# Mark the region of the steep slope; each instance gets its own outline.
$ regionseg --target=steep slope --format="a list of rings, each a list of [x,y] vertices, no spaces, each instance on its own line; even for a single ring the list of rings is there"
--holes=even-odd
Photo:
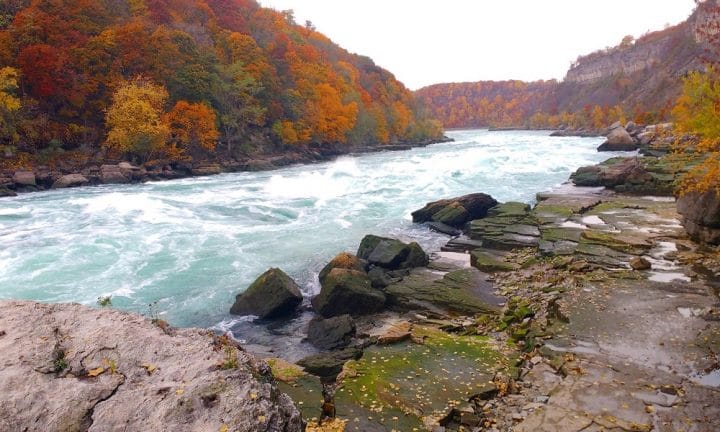
[[[720,16],[717,0],[711,0],[699,4],[697,8],[687,20],[679,25],[645,35],[637,40],[626,38],[619,46],[579,57],[562,82],[515,83],[511,86],[504,82],[453,83],[436,85],[417,90],[416,95],[429,106],[432,113],[448,127],[493,126],[539,127],[573,123],[577,126],[601,127],[622,117],[633,118],[643,122],[665,119],[681,88],[681,79],[687,72],[702,69],[707,60],[717,60],[707,35],[716,32]],[[488,116],[485,107],[488,101],[493,103],[494,114]]]
[[[7,155],[24,153],[24,159],[45,161],[63,151],[80,149],[86,154],[94,154],[102,148],[109,131],[105,113],[114,105],[121,107],[147,101],[150,94],[158,103],[144,108],[148,117],[128,116],[113,123],[113,127],[135,125],[144,119],[157,132],[150,147],[126,152],[139,159],[185,157],[204,159],[236,157],[256,151],[282,151],[284,145],[371,145],[436,138],[442,133],[438,124],[425,116],[408,90],[387,71],[375,65],[371,59],[347,52],[310,26],[297,26],[291,12],[281,12],[261,7],[253,0],[12,0],[0,4],[0,70],[7,79],[0,83],[0,91],[21,99],[21,110],[1,106],[0,149]],[[107,156],[123,157],[122,152],[111,146]]]

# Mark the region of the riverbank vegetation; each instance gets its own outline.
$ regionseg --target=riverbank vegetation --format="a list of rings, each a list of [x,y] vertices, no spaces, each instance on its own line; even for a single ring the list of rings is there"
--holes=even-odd
[[[281,152],[287,146],[359,146],[428,140],[442,136],[440,124],[429,118],[410,93],[393,75],[374,64],[369,58],[351,54],[314,29],[311,23],[296,25],[292,11],[281,12],[261,7],[253,0],[176,0],[60,1],[16,0],[0,5],[0,144],[4,166],[41,164],[71,158],[120,159],[216,160],[241,157],[258,152]]]

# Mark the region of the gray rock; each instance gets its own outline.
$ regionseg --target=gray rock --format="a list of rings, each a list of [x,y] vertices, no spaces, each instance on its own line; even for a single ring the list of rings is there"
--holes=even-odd
[[[107,184],[117,184],[128,183],[130,180],[129,176],[126,175],[119,165],[102,165],[100,168],[100,176],[102,183]]]
[[[433,231],[448,235],[452,237],[458,236],[462,234],[462,231],[451,226],[440,222],[431,222],[426,225]]]
[[[17,193],[16,192],[5,187],[0,187],[0,197],[12,197],[17,196]]]
[[[407,244],[395,239],[380,237],[372,235],[368,235],[363,238],[359,247],[357,256],[361,259],[366,260],[369,264],[382,267],[387,270],[404,269],[424,266],[429,262],[429,258],[420,246],[415,242]]]
[[[489,209],[497,205],[497,201],[489,195],[482,193],[476,193],[450,199],[437,201],[429,203],[423,208],[412,213],[413,222],[417,223],[432,222],[437,222],[457,228],[461,227],[471,220],[478,219],[484,217]]]
[[[83,186],[89,184],[89,180],[81,174],[69,174],[61,177],[53,184],[52,188],[56,189],[61,188],[66,188]]]
[[[207,330],[163,328],[138,315],[107,309],[95,309],[75,304],[44,304],[22,301],[1,301],[0,306],[0,348],[3,354],[3,366],[0,370],[0,431],[24,430],[47,431],[75,430],[102,431],[126,430],[141,431],[222,430],[224,425],[230,430],[259,431],[303,431],[304,427],[301,415],[289,397],[279,392],[265,363],[256,359],[228,341],[223,341]]]
[[[639,271],[641,271],[648,270],[652,268],[652,264],[646,259],[642,257],[635,257],[631,259],[629,263],[632,269]]]
[[[36,179],[35,174],[31,171],[16,171],[14,174],[12,179],[15,184],[21,186],[36,186]]]
[[[682,223],[689,236],[697,241],[716,245],[720,243],[720,198],[715,190],[711,190],[704,193],[688,193],[678,198],[677,203],[678,213],[682,214]]]
[[[348,314],[356,316],[379,312],[385,305],[385,295],[379,290],[372,287],[368,275],[362,272],[347,269],[335,268],[327,275],[322,286],[320,294],[312,299],[312,305],[319,314],[327,318],[340,315]]]
[[[315,318],[309,323],[308,332],[308,340],[317,347],[323,349],[332,349],[341,348],[347,346],[351,341],[356,332],[356,328],[355,323],[350,315],[340,315],[340,316],[324,319],[319,317]]]
[[[273,319],[291,314],[302,301],[302,295],[297,284],[286,274],[281,269],[271,268],[255,280],[246,291],[238,295],[234,304],[230,310],[230,314],[243,315],[255,315],[262,319]]]
[[[642,132],[637,137],[641,145],[646,146],[650,144],[654,141],[656,137],[656,133],[652,132]]]
[[[611,130],[607,137],[607,139],[602,145],[598,147],[598,151],[634,151],[638,149],[638,143],[624,128],[620,127]]]
[[[361,358],[363,353],[359,348],[345,348],[343,350],[309,356],[299,361],[297,364],[304,368],[306,372],[328,380],[334,380],[336,376],[340,373],[345,363],[350,360],[356,360]]]

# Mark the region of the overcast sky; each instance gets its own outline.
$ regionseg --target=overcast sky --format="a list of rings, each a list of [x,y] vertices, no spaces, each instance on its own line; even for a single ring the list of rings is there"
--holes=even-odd
[[[689,16],[694,7],[694,0],[259,0],[261,4],[280,10],[293,9],[298,24],[310,19],[317,29],[351,52],[369,56],[379,65],[389,70],[411,89],[442,82],[514,79],[529,80],[563,78],[570,64],[577,56],[619,43],[625,35],[639,36],[650,30],[660,30],[667,24],[677,24]]]

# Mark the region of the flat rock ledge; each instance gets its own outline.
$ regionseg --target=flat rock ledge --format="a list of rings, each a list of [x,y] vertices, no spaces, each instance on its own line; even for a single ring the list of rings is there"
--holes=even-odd
[[[171,329],[162,321],[151,321],[141,316],[109,309],[95,309],[75,304],[43,304],[26,301],[0,301],[0,350],[3,354],[3,366],[0,370],[0,430],[79,431],[139,430],[154,431],[303,431],[304,426],[301,416],[289,397],[278,390],[268,366],[247,353],[229,339],[201,329]]]

